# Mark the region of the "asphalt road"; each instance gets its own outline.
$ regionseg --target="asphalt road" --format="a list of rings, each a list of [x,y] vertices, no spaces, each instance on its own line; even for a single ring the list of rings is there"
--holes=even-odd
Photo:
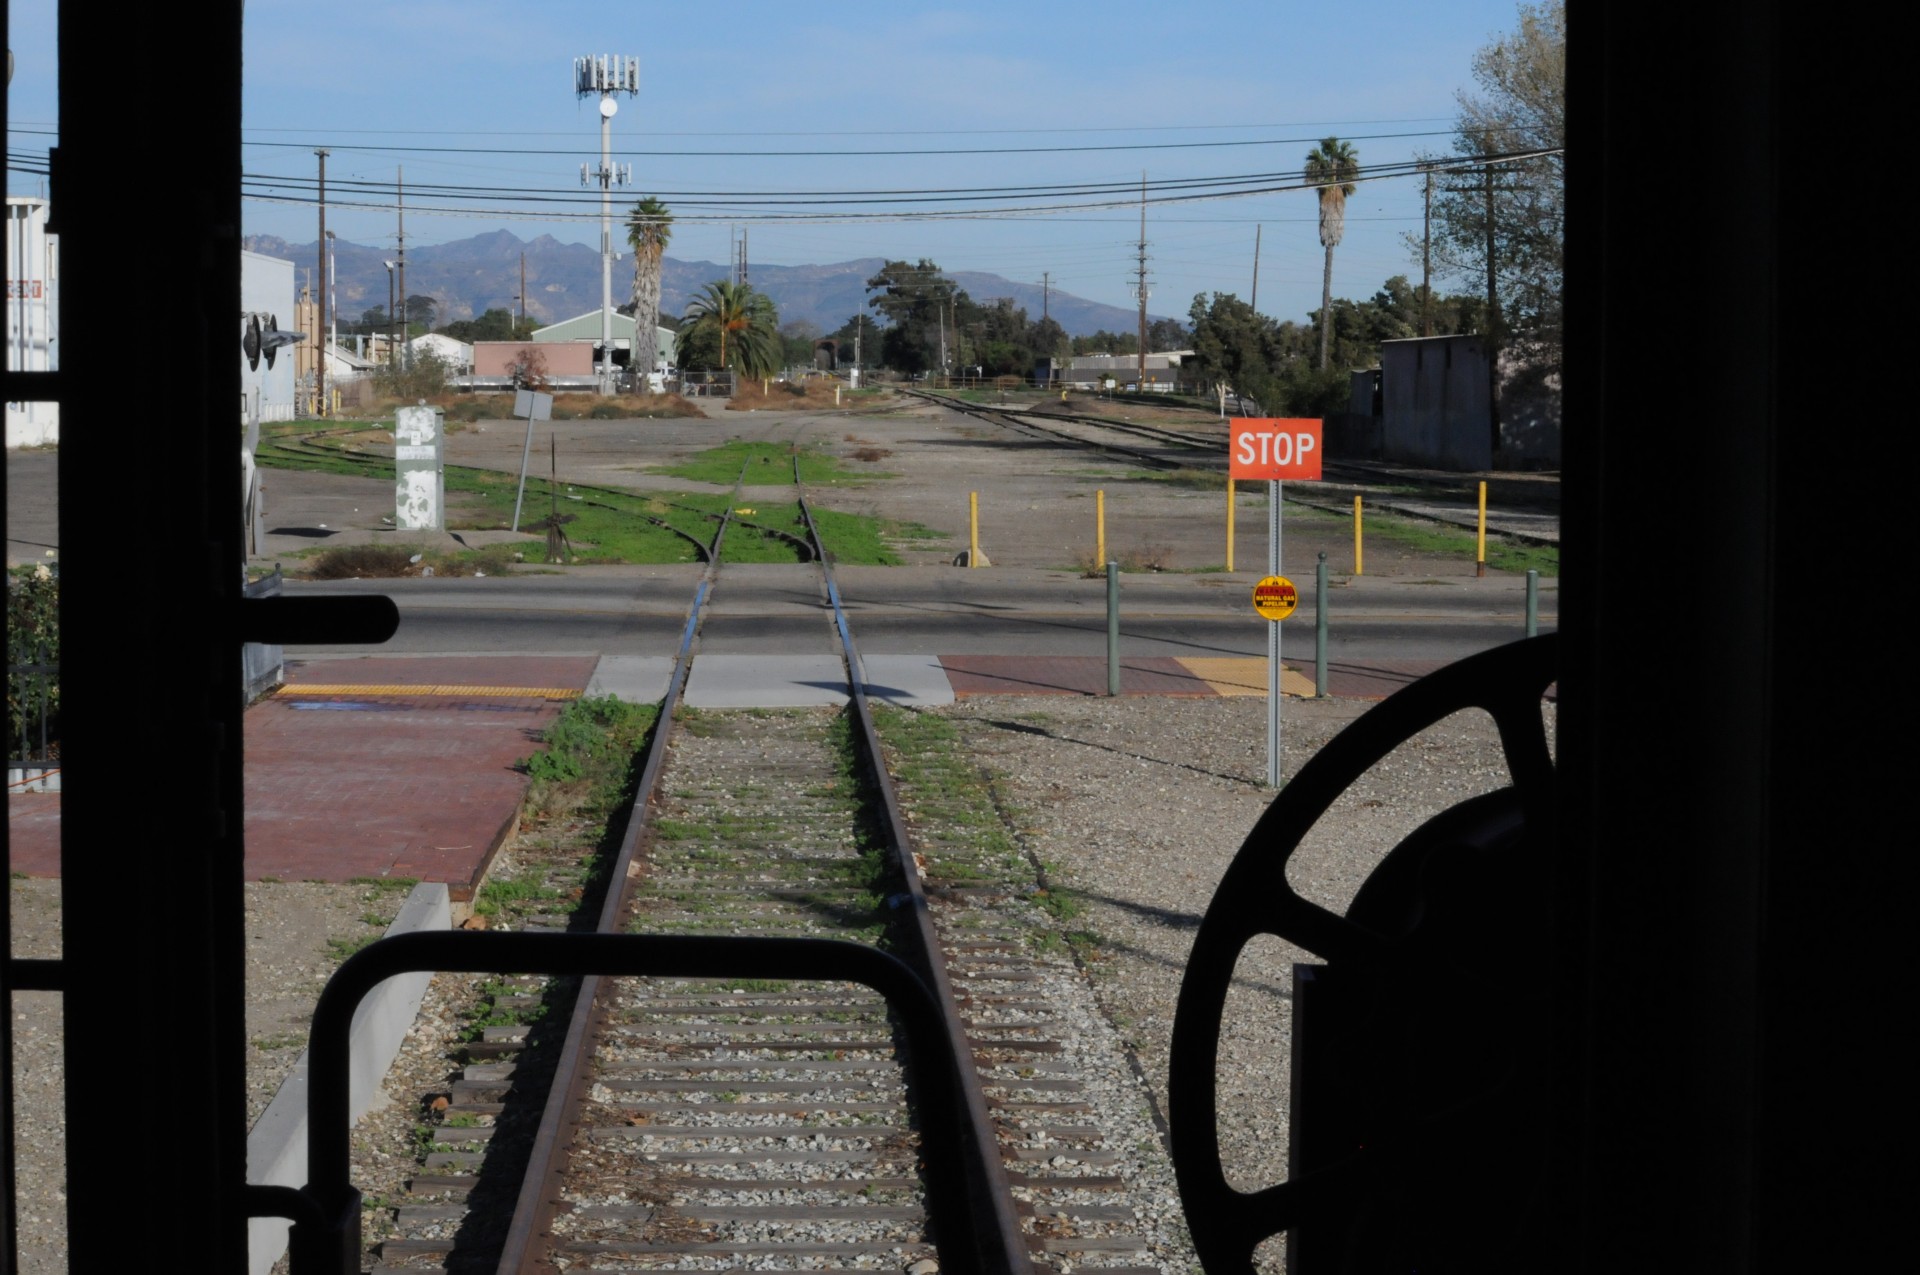
[[[819,496],[830,507],[923,524],[942,537],[910,549],[907,566],[842,568],[839,579],[856,635],[868,654],[1100,656],[1106,643],[1105,582],[1066,566],[1084,552],[1096,489],[1108,502],[1110,557],[1144,545],[1183,571],[1127,573],[1120,593],[1123,656],[1262,655],[1268,627],[1250,609],[1251,588],[1261,571],[1220,572],[1220,494],[1140,480],[1128,468],[1064,446],[1040,446],[936,409],[870,415],[717,413],[714,419],[665,422],[553,422],[556,449],[584,481],[663,490],[689,485],[649,471],[733,437],[798,438],[843,455],[880,453],[886,472]],[[402,628],[382,652],[404,654],[496,653],[666,655],[676,649],[700,569],[692,566],[529,569],[504,577],[289,584],[294,593],[382,592],[400,603]],[[1401,550],[1384,541],[1368,550],[1368,576],[1333,575],[1328,593],[1331,658],[1448,660],[1510,641],[1523,632],[1524,580],[1514,576],[1473,577],[1470,561]],[[784,654],[832,649],[833,638],[817,573],[807,566],[728,566],[701,634],[703,651],[728,654]],[[317,546],[392,537],[379,515],[392,504],[391,481],[268,471],[269,544],[260,566]],[[57,451],[15,451],[7,455],[9,562],[38,561],[57,544]],[[1292,512],[1286,549],[1303,604],[1282,632],[1288,658],[1311,659],[1314,636],[1313,558],[1350,566],[1350,529],[1338,517]],[[450,460],[509,468],[518,464],[522,433],[493,423],[452,437]],[[967,540],[966,492],[978,489],[985,537],[997,565],[980,571],[955,568],[948,557]],[[1240,566],[1264,559],[1264,507],[1242,496]],[[1558,587],[1547,580],[1541,595],[1542,628],[1555,627]],[[293,656],[362,653],[366,647],[299,647]],[[468,532],[475,543],[508,533]]]
[[[672,568],[576,568],[554,575],[288,584],[289,592],[307,595],[376,592],[395,598],[403,615],[399,632],[382,650],[394,654],[502,653],[671,655],[678,642],[700,569]],[[1106,649],[1105,581],[1084,579],[1059,571],[895,567],[847,569],[840,583],[855,636],[867,654],[1101,655]],[[1329,654],[1334,659],[1453,659],[1513,640],[1523,633],[1524,586],[1510,579],[1420,585],[1361,579],[1329,588]],[[1124,656],[1262,655],[1267,627],[1250,609],[1252,574],[1123,577],[1120,644]],[[701,649],[713,654],[781,654],[830,649],[834,635],[816,571],[806,566],[741,566],[723,571],[701,634]],[[1309,585],[1294,619],[1283,627],[1284,652],[1291,658],[1313,658],[1315,598]],[[289,656],[356,653],[364,647],[289,647]],[[1542,627],[1553,628],[1555,593],[1545,594]]]

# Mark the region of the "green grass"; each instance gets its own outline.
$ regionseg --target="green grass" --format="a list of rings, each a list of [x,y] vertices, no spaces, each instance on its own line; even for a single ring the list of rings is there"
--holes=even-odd
[[[492,878],[482,885],[473,906],[475,913],[482,915],[495,915],[504,907],[552,900],[562,897],[561,892],[533,878]]]
[[[726,980],[720,984],[722,989],[731,992],[735,991],[752,994],[764,994],[783,993],[790,990],[791,983],[781,980],[735,978]]]
[[[348,884],[371,888],[379,893],[408,893],[419,883],[417,878],[407,877],[382,877],[361,876],[348,878]]]
[[[1474,561],[1476,552],[1475,533],[1423,521],[1370,513],[1364,518],[1363,529],[1367,537],[1379,536],[1419,552]],[[1558,548],[1506,541],[1489,534],[1486,546],[1486,562],[1490,569],[1521,574],[1530,569],[1538,570],[1542,577],[1557,577],[1559,573]]]
[[[565,783],[587,778],[623,782],[636,750],[657,717],[657,706],[633,704],[611,696],[581,698],[570,702],[543,734],[543,748],[522,763],[536,782]]]
[[[794,451],[789,445],[780,443],[733,441],[699,453],[678,465],[655,467],[651,472],[730,487],[740,478],[743,465],[747,470],[743,480],[746,485],[784,485],[792,481]],[[813,447],[803,447],[798,451],[800,480],[804,485],[852,485],[891,476],[866,469],[848,470],[832,455]]]
[[[332,938],[327,940],[327,954],[336,964],[343,962],[378,939],[380,935],[368,935],[352,939]]]
[[[896,565],[903,560],[887,547],[888,526],[873,518],[817,508],[814,512],[815,523],[824,546],[835,563],[854,565]],[[915,524],[906,524],[915,528],[914,538],[930,538],[939,535]],[[897,528],[903,524],[890,524]]]
[[[553,514],[572,519],[561,528],[572,550],[549,560],[544,543],[532,541],[433,556],[440,575],[477,569],[504,572],[515,551],[527,562],[563,561],[572,564],[662,564],[698,562],[701,554],[686,537],[708,544],[731,497],[717,493],[634,493],[551,484],[545,478],[529,477],[520,520],[521,531],[544,536],[543,521]],[[512,525],[517,485],[515,474],[448,465],[445,478],[455,529],[505,530]],[[744,460],[753,463],[749,479],[783,487],[792,481],[791,453],[785,444],[729,443],[662,472],[730,487]],[[262,443],[261,464],[274,467],[389,479],[393,462],[381,458],[355,459],[339,443],[311,442],[298,449]],[[837,560],[857,565],[889,565],[900,560],[885,550],[884,539],[895,526],[864,515],[827,514],[821,530]],[[789,541],[736,521],[722,550],[726,561],[747,563],[804,561],[801,551]],[[824,451],[801,450],[801,479],[809,486],[849,485],[886,476],[868,470],[848,471]],[[796,502],[752,501],[744,521],[805,537]],[[320,561],[325,549],[302,555]]]
[[[1430,521],[1372,512],[1364,516],[1363,531],[1369,543],[1377,538],[1426,554],[1473,562],[1476,550],[1476,537],[1473,531]],[[1530,569],[1538,570],[1542,577],[1553,578],[1559,576],[1559,552],[1557,546],[1542,546],[1503,540],[1491,531],[1487,538],[1487,565],[1494,570],[1521,574]],[[1289,521],[1339,523],[1351,530],[1351,514],[1296,503],[1290,500],[1286,502],[1286,516]]]
[[[1166,470],[1129,470],[1123,476],[1129,480],[1152,482],[1189,489],[1225,492],[1229,476],[1223,471],[1184,466],[1176,469]]]

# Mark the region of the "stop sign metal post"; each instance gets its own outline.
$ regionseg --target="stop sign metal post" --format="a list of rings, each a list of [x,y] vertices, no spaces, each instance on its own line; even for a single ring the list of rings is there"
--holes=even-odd
[[[1230,429],[1230,477],[1236,480],[1267,480],[1269,499],[1268,580],[1256,587],[1256,606],[1265,616],[1269,609],[1261,604],[1261,589],[1273,581],[1286,585],[1284,594],[1272,589],[1270,595],[1276,604],[1282,596],[1297,598],[1297,592],[1282,575],[1282,480],[1320,480],[1321,474],[1322,420],[1309,418],[1265,418],[1234,420]],[[1281,619],[1269,620],[1268,644],[1267,781],[1272,788],[1281,785]],[[1280,617],[1291,613],[1291,605],[1280,611]]]

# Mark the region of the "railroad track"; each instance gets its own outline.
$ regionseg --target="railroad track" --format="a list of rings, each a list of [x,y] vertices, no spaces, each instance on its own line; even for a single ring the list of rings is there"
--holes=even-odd
[[[1035,938],[1052,930],[1037,904],[1004,884],[1011,847],[946,819],[937,794],[913,794],[913,835],[860,681],[858,652],[803,494],[801,503],[823,600],[822,641],[839,649],[849,673],[846,710],[691,712],[678,707],[708,598],[728,587],[719,525],[598,915],[572,929],[730,939],[830,939],[882,947],[917,972],[945,1013],[938,1031],[957,1064],[952,1081],[929,1069],[929,1048],[903,1049],[903,1021],[863,985],[782,976],[583,978],[567,1009],[568,986],[502,985],[497,1005],[545,994],[556,1008],[530,1053],[526,1028],[491,1028],[438,1114],[435,1147],[397,1216],[403,1235],[382,1245],[376,1271],[556,1270],[873,1269],[1007,1274],[1095,1268],[1117,1275],[1149,1275],[1165,1245],[1139,1233],[1127,1175],[1140,1113],[1121,1119],[1087,1091],[1084,1033],[1063,1009],[1081,976],[1070,953]],[[954,1145],[930,1142],[923,1102],[957,1098],[967,1129]],[[490,1145],[515,1114],[535,1135]]]
[[[906,394],[1001,426],[1018,434],[1120,456],[1160,470],[1201,469],[1223,474],[1229,469],[1226,428],[1183,430],[1068,413],[1026,411],[974,404],[927,391],[903,390]],[[1470,502],[1473,497],[1471,480],[1440,477],[1417,470],[1395,469],[1388,474],[1370,466],[1325,459],[1322,472],[1326,482],[1361,490],[1386,486],[1391,494],[1410,494],[1437,501]],[[1558,512],[1558,489],[1545,498],[1509,481],[1494,479],[1493,485],[1506,487],[1505,500],[1522,508]],[[1407,517],[1459,526],[1462,520],[1384,503],[1379,507]],[[1317,500],[1296,484],[1287,499],[1339,513],[1343,507],[1335,502]],[[1535,543],[1554,543],[1520,531],[1510,529],[1496,533]],[[1141,443],[1159,445],[1150,450]]]

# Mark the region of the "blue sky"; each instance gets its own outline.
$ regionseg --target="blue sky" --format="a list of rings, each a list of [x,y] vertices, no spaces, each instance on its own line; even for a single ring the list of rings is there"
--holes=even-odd
[[[682,210],[669,255],[725,262],[734,226],[749,226],[751,260],[793,265],[869,256],[930,257],[946,269],[989,271],[1128,306],[1140,211],[1135,207],[976,219],[906,220],[896,195],[859,207],[884,216],[858,223],[756,220],[738,195],[1120,183],[1296,172],[1317,137],[1349,138],[1366,165],[1442,151],[1473,51],[1516,24],[1513,0],[1354,3],[1030,4],[975,0],[964,8],[867,3],[708,6],[476,0],[370,4],[257,0],[246,5],[246,170],[266,181],[311,181],[315,146],[329,146],[329,193],[342,202],[352,181],[389,184],[403,165],[409,187],[440,184],[482,188],[466,205],[422,191],[409,198],[409,245],[445,242],[496,229],[597,245],[598,220],[555,220],[556,207],[492,193],[506,187],[578,202],[580,163],[598,161],[598,111],[572,93],[572,58],[596,52],[638,56],[642,87],[613,120],[614,160],[634,166],[620,203],[657,191]],[[1278,318],[1302,319],[1318,302],[1322,260],[1312,192],[1291,191],[1148,207],[1150,309],[1183,316],[1196,292],[1250,293],[1256,225],[1261,231],[1259,308]],[[1418,274],[1401,237],[1420,228],[1420,182],[1408,177],[1362,184],[1335,260],[1335,294],[1366,297],[1391,273]],[[51,0],[9,5],[18,70],[10,90],[13,153],[47,144],[35,129],[56,124]],[[246,230],[310,242],[317,231],[312,204],[247,201]],[[327,225],[344,239],[391,247],[393,212],[331,204]],[[796,155],[796,151],[957,150],[1003,151],[976,155]],[[687,205],[709,191],[716,206],[700,223]],[[10,192],[37,192],[38,179],[9,174]],[[1147,145],[1158,149],[1024,150]],[[1055,195],[1026,204],[1088,202]]]

